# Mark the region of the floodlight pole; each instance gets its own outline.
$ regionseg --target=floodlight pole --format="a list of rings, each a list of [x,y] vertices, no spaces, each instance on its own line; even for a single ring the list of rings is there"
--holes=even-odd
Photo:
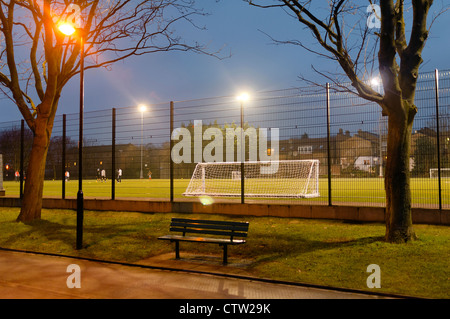
[[[141,133],[140,158],[140,179],[143,179],[143,122],[144,112],[145,111],[141,110]]]
[[[169,155],[170,181],[170,202],[173,203],[174,199],[174,176],[173,172],[174,168],[174,163],[172,157],[173,142],[172,138],[172,134],[174,130],[174,103],[172,100],[170,103],[170,139],[169,143],[170,147]]]
[[[77,197],[77,228],[76,249],[78,250],[82,248],[83,236],[84,202],[84,197],[82,187],[82,175],[83,171],[82,167],[83,151],[83,121],[84,99],[84,44],[83,31],[79,28],[80,32],[80,98],[79,121],[79,151],[78,158],[79,156],[78,164],[79,174],[78,172],[79,186]]]
[[[244,189],[244,179],[245,175],[244,168],[245,155],[244,140],[244,133],[243,135],[244,129],[244,117],[243,106],[244,102],[245,101],[241,100],[240,109],[241,133],[241,204],[244,204],[245,200],[244,199],[245,194]]]

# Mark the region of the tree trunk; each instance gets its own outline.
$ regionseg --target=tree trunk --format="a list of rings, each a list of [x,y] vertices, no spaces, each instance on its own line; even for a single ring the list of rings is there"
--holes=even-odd
[[[48,123],[48,118],[36,118],[36,123],[31,151],[28,166],[26,172],[26,177],[24,190],[21,210],[19,216],[17,217],[17,221],[26,222],[41,218],[42,200],[44,181],[45,167],[51,132],[51,127]]]
[[[386,232],[385,237],[386,241],[399,243],[414,240],[416,237],[412,226],[411,205],[410,172],[410,160],[409,156],[410,152],[411,135],[413,120],[415,113],[410,111],[406,101],[399,102],[404,104],[399,111],[389,115],[388,124],[388,131],[387,152],[388,156],[386,164],[385,180],[386,200],[386,213],[385,217],[386,225]]]

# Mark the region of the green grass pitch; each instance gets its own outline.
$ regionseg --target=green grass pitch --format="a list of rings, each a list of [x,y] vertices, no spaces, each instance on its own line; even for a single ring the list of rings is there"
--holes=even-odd
[[[331,185],[333,203],[377,203],[381,204],[385,203],[384,182],[383,178],[333,178]],[[143,198],[167,200],[170,196],[170,181],[167,179],[123,179],[121,183],[115,182],[115,195],[117,199],[122,198]],[[438,196],[438,191],[439,187],[437,179],[423,178],[412,178],[411,181],[413,204],[438,205],[439,201]],[[85,198],[111,198],[111,179],[104,182],[93,180],[83,180],[83,191]],[[44,183],[44,197],[62,197],[62,182],[49,180]],[[289,199],[287,200],[297,202],[308,201],[315,201],[328,202],[328,182],[326,178],[319,179],[319,190],[320,196],[316,198],[301,199]],[[184,198],[182,194],[186,189],[190,179],[176,179],[174,182],[174,198]],[[450,179],[442,179],[441,187],[442,191],[442,201],[443,205],[450,205]],[[5,181],[3,186],[6,191],[6,196],[19,196],[19,183],[14,181]],[[66,198],[76,197],[78,189],[78,180],[72,180],[66,183]],[[278,201],[282,199],[274,199],[274,201]]]

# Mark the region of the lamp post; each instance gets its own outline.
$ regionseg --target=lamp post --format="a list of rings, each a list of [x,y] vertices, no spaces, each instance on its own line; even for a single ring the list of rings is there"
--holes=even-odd
[[[240,151],[241,157],[241,204],[244,204],[245,202],[244,198],[245,194],[244,188],[245,184],[245,177],[244,164],[245,160],[244,135],[244,102],[248,100],[249,98],[248,94],[246,93],[242,93],[242,94],[237,97],[237,98],[240,102],[240,111],[241,133],[241,153]]]
[[[143,179],[143,119],[144,113],[147,109],[148,108],[144,105],[140,105],[139,108],[140,113],[141,111],[141,139],[140,154],[141,152],[140,159],[140,179]]]
[[[84,99],[84,45],[83,30],[80,28],[75,29],[71,24],[67,23],[63,23],[58,26],[58,28],[62,34],[69,36],[78,31],[79,36],[80,48],[80,93],[79,97],[80,101],[79,110],[79,138],[78,171],[79,169],[78,178],[78,184],[79,186],[77,194],[77,215],[76,248],[77,250],[82,248],[83,237],[84,201],[84,197],[82,187],[82,177],[83,167],[82,163],[83,155],[83,121]]]

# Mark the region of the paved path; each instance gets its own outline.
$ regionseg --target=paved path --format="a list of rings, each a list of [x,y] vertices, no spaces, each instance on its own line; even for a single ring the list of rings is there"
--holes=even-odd
[[[0,299],[84,299],[88,298],[99,299],[245,299],[324,299],[381,298],[376,296],[354,293],[333,291],[314,288],[263,282],[257,280],[241,279],[219,276],[178,271],[154,269],[99,262],[73,258],[0,250]],[[68,288],[67,281],[69,275],[73,277],[74,273],[67,271],[70,264],[77,264],[80,268],[80,288]]]

